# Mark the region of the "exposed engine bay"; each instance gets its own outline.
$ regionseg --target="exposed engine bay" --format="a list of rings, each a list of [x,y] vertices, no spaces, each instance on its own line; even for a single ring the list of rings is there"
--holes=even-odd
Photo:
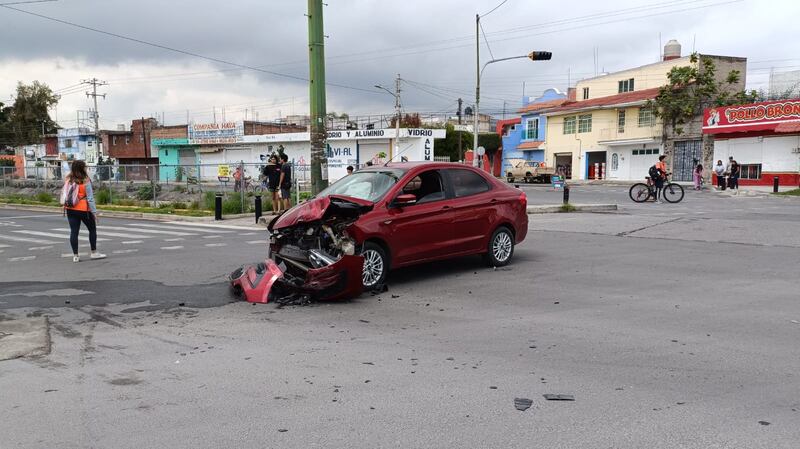
[[[340,197],[326,197],[312,200],[277,217],[269,224],[270,238],[268,258],[262,264],[242,267],[229,275],[234,292],[244,295],[249,302],[277,302],[283,304],[301,304],[321,300],[340,299],[359,295],[363,289],[362,282],[363,258],[357,254],[357,243],[346,230],[365,212],[372,208]]]

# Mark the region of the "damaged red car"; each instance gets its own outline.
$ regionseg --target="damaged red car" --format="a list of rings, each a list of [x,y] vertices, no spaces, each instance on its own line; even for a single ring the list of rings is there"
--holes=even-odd
[[[455,163],[391,163],[384,166],[367,167],[338,181],[307,202],[301,203],[273,220],[269,225],[270,239],[268,258],[261,264],[241,268],[230,275],[233,288],[252,302],[337,299],[356,296],[364,289],[372,289],[384,284],[390,269],[456,257],[481,254],[490,266],[504,266],[512,259],[515,245],[524,240],[528,229],[527,200],[524,192],[505,184],[481,170]]]

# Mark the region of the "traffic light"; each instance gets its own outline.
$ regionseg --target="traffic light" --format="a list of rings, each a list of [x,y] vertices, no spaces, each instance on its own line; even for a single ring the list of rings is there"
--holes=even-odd
[[[542,60],[549,60],[553,57],[551,52],[541,51],[534,51],[530,53],[529,52],[528,56],[531,60],[535,61]]]

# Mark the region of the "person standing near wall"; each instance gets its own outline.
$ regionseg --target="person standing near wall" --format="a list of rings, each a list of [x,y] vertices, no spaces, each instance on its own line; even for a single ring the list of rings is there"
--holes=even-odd
[[[280,166],[280,177],[279,181],[280,193],[284,210],[288,210],[291,206],[290,192],[291,186],[292,167],[288,160],[288,156],[283,152],[280,156],[281,165]]]
[[[703,168],[702,164],[697,164],[693,172],[694,190],[702,190],[704,168]]]
[[[264,172],[263,173],[267,181],[267,187],[271,195],[271,198],[273,213],[279,213],[282,208],[282,201],[279,194],[279,184],[281,172],[276,155],[270,156],[267,164],[264,168]]]
[[[61,203],[64,207],[70,228],[70,243],[73,254],[73,262],[79,262],[78,238],[81,222],[87,227],[91,251],[90,259],[102,259],[107,256],[97,251],[97,238],[96,225],[98,221],[96,204],[94,199],[92,185],[84,161],[79,160],[72,163],[70,172],[67,176],[61,195]]]
[[[718,160],[716,165],[714,167],[714,173],[716,174],[718,187],[721,191],[726,189],[726,183],[725,176],[726,168],[724,164],[723,166],[722,160]]]
[[[738,189],[739,187],[738,182],[740,174],[740,167],[737,161],[731,159],[729,174],[728,182],[728,186],[731,190],[735,189],[735,193],[738,194]]]

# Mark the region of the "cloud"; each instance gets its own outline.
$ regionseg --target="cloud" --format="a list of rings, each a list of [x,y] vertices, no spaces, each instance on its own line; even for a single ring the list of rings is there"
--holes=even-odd
[[[550,62],[510,61],[492,65],[486,70],[482,85],[482,109],[495,113],[516,108],[523,93],[534,95],[549,87],[567,88],[567,84],[600,71],[612,71],[656,61],[659,53],[659,31],[662,43],[677,37],[688,54],[694,42],[698,52],[750,57],[748,81],[756,86],[765,84],[771,64],[785,71],[800,67],[793,48],[800,35],[793,22],[800,12],[800,4],[788,1],[773,2],[769,9],[753,0],[733,2],[722,0],[625,1],[609,3],[576,0],[568,10],[560,4],[511,0],[482,20],[495,57],[524,54],[537,48],[554,52]],[[123,40],[0,8],[0,95],[6,100],[18,81],[42,80],[56,89],[78,83],[82,79],[95,77],[109,81],[99,108],[104,127],[145,115],[164,114],[167,123],[185,122],[187,109],[192,120],[209,120],[225,106],[227,118],[252,117],[254,107],[261,120],[307,110],[307,83],[234,67]],[[459,96],[468,104],[474,102],[475,55],[474,38],[475,12],[491,10],[497,1],[436,1],[409,0],[400,4],[363,0],[329,0],[325,12],[327,82],[356,88],[328,87],[328,109],[356,114],[392,114],[394,98],[371,87],[375,84],[391,86],[397,73],[411,82],[403,83],[403,105],[407,111],[454,111]],[[19,7],[37,13],[240,64],[255,66],[304,78],[308,73],[306,3],[296,0],[216,2],[205,0],[145,1],[110,0],[65,0]],[[58,110],[60,121],[72,118],[76,110],[89,108],[84,94],[64,95]],[[492,57],[484,42],[480,43],[483,62]],[[593,55],[597,46],[600,63],[595,67]],[[754,28],[754,23],[767,23],[771,26]]]

